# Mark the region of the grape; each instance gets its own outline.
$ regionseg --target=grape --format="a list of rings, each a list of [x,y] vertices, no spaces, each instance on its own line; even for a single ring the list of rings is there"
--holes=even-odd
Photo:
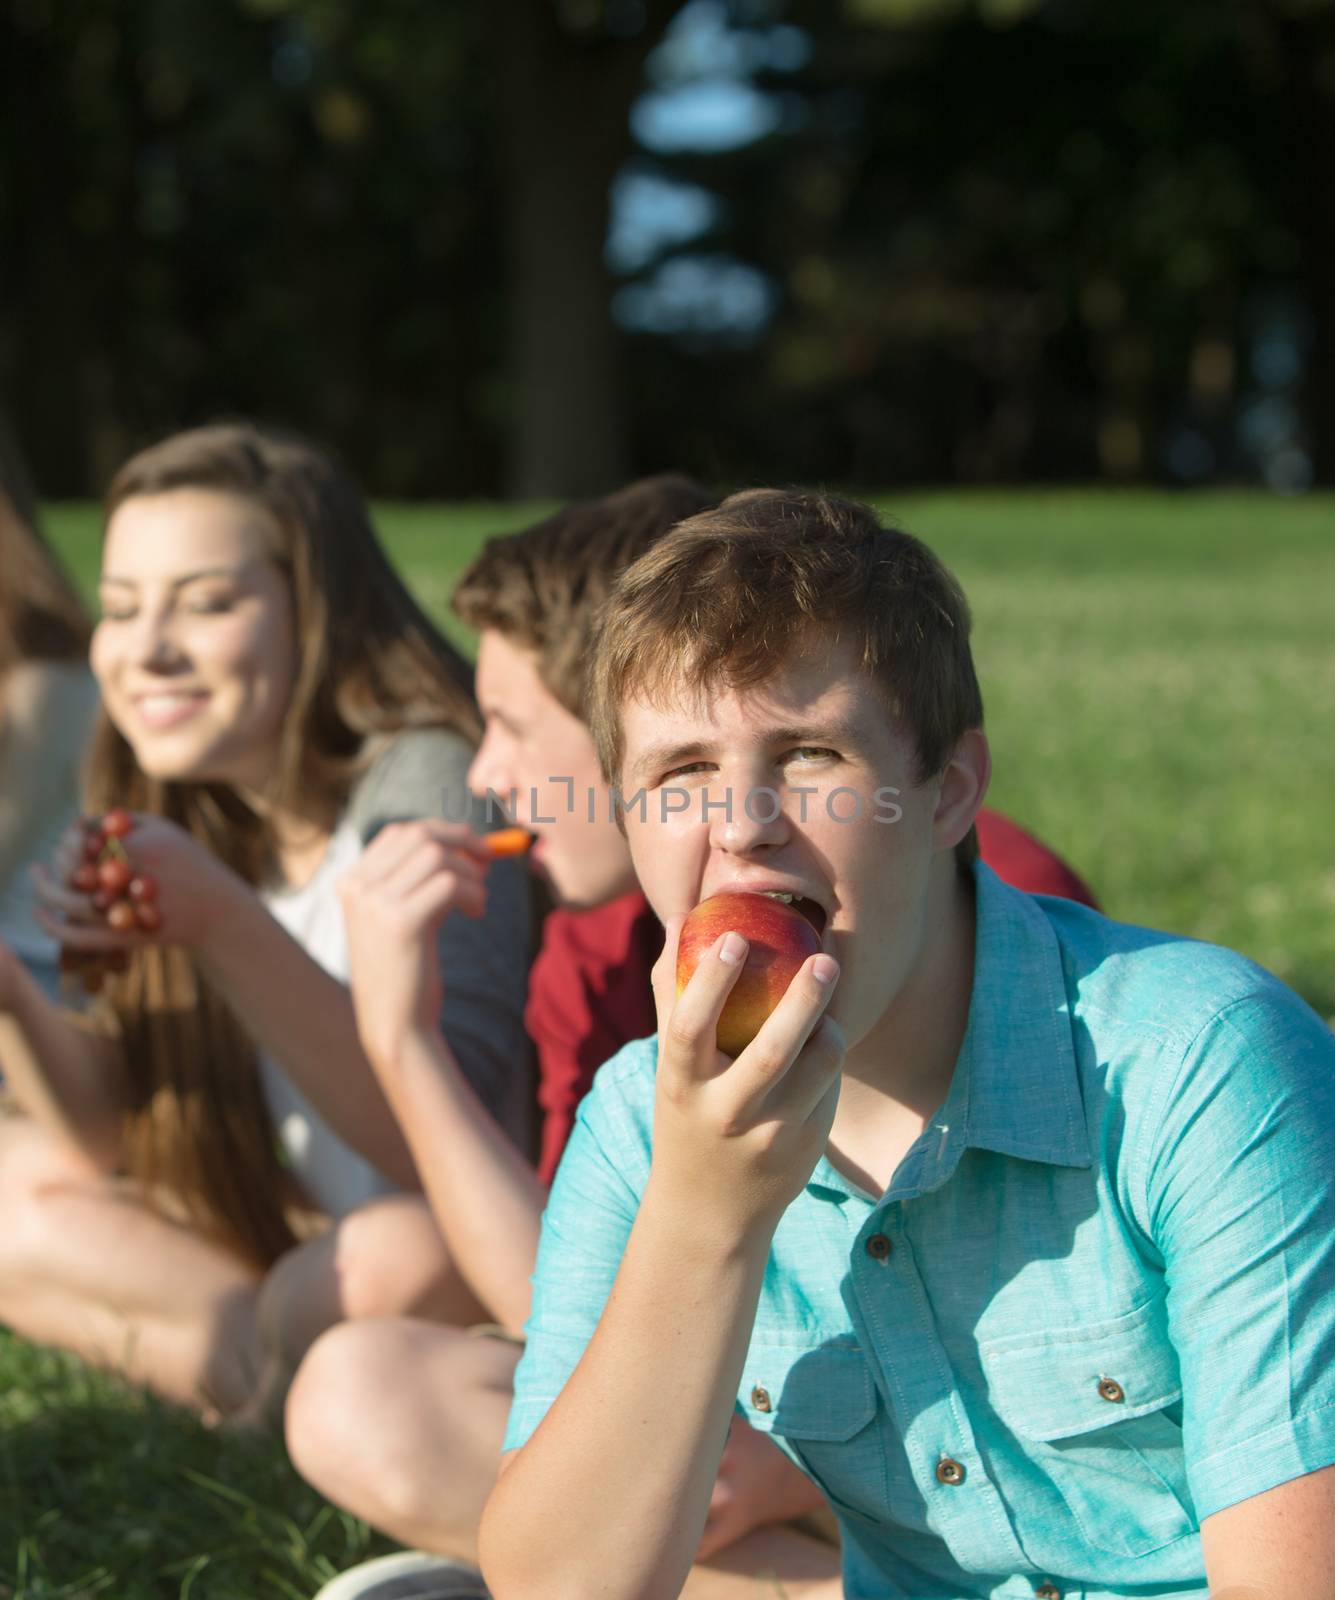
[[[156,902],[159,891],[157,881],[150,873],[136,873],[123,841],[134,829],[134,816],[123,807],[113,807],[98,820],[87,820],[82,847],[83,859],[68,877],[71,888],[90,895],[94,910],[104,917],[107,927],[124,934],[140,929],[155,933],[162,925],[162,913]],[[130,952],[118,950],[101,953],[62,951],[60,959],[61,971],[79,974],[88,993],[97,993],[107,973],[127,971]]]
[[[124,807],[116,807],[106,813],[101,820],[101,828],[108,838],[122,839],[132,831],[134,824],[133,816]]]
[[[101,886],[114,894],[119,894],[126,890],[133,876],[133,872],[127,860],[122,857],[113,857],[102,862],[98,868],[99,879]]]

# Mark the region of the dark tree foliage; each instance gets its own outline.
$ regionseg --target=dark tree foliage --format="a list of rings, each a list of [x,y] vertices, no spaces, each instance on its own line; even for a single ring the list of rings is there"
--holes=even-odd
[[[732,476],[832,476],[862,483],[1084,478],[1252,479],[1267,470],[1334,477],[1335,214],[1323,198],[1322,168],[1335,146],[1335,7],[1321,0],[869,0],[792,0],[782,7],[730,0],[737,27],[767,27],[778,14],[803,26],[812,48],[803,68],[756,76],[784,109],[770,137],[727,156],[659,158],[659,168],[724,198],[729,246],[770,273],[781,297],[771,335],[750,349],[641,338],[634,355],[646,389],[663,399],[641,423],[649,434],[671,428],[682,390],[707,385],[711,411],[675,422],[692,467],[721,459]],[[1275,341],[1287,345],[1295,376],[1279,374]]]
[[[506,477],[526,490],[560,494],[595,487],[622,470],[614,349],[601,256],[608,183],[627,146],[626,118],[644,51],[675,6],[646,4],[618,24],[614,8],[524,0],[505,6],[414,0],[4,0],[0,16],[0,83],[9,122],[0,167],[0,388],[46,493],[87,492],[143,437],[221,413],[246,413],[297,425],[330,441],[383,493],[494,491]]]
[[[669,464],[721,479],[831,479],[867,485],[923,480],[1170,479],[1335,478],[1335,222],[1322,171],[1335,144],[1335,2],[1308,0],[716,0],[736,31],[801,28],[806,60],[754,69],[752,83],[778,107],[771,132],[723,155],[634,151],[628,125],[649,53],[685,6],[673,0],[0,0],[0,85],[7,125],[0,157],[0,397],[47,494],[88,493],[144,437],[220,414],[250,413],[326,438],[379,494],[579,494]],[[630,155],[639,167],[717,196],[713,223],[636,267],[644,283],[674,257],[731,257],[761,268],[774,292],[774,317],[752,337],[619,330],[604,255],[610,184]]]

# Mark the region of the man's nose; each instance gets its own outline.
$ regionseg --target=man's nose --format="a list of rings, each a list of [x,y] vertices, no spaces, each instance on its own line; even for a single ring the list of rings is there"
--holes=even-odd
[[[490,736],[485,734],[483,740],[476,753],[468,771],[467,780],[469,789],[476,795],[484,798],[491,794],[507,800],[514,785],[510,764],[503,760]]]
[[[791,836],[792,824],[785,811],[783,794],[760,781],[741,785],[734,783],[724,789],[711,785],[701,798],[710,826],[710,843],[713,848],[737,854],[743,854],[786,843]]]

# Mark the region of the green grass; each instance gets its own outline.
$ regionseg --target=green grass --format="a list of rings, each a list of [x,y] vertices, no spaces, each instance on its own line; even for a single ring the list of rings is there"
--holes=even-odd
[[[1215,940],[1247,952],[1293,985],[1325,1015],[1335,1017],[1335,871],[1327,825],[1335,788],[1335,662],[1329,604],[1335,592],[1335,504],[1328,497],[1291,501],[1242,494],[1178,497],[1148,494],[902,495],[884,508],[938,549],[964,583],[975,612],[975,640],[996,764],[991,800],[1064,851],[1117,917]],[[111,1595],[117,1600],[286,1600],[311,1593],[333,1570],[373,1552],[363,1526],[328,1509],[296,1479],[279,1451],[209,1434],[190,1420],[0,1334],[0,1600]],[[452,582],[486,535],[525,525],[532,507],[382,507],[378,521],[398,563],[429,609],[444,621]],[[97,517],[89,507],[54,506],[47,528],[87,590],[96,571]]]
[[[257,1600],[306,1600],[337,1571],[395,1546],[327,1503],[298,1477],[276,1445],[207,1430],[193,1416],[152,1400],[64,1355],[42,1351],[0,1332],[0,1597],[9,1600]]]

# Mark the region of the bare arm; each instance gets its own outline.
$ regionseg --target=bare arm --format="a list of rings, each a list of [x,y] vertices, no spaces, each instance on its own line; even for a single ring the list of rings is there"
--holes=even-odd
[[[316,963],[240,879],[234,879],[223,910],[195,951],[202,970],[254,1038],[278,1063],[339,1136],[401,1188],[417,1191],[421,1185],[406,1139],[360,1044],[350,990]]]
[[[749,1339],[773,1230],[819,1158],[833,1115],[843,1050],[837,1027],[822,1017],[837,969],[827,955],[810,958],[755,1041],[731,1063],[713,1045],[718,1014],[740,966],[723,958],[721,939],[675,1004],[670,1000],[677,929],[672,928],[655,976],[661,1023],[652,1171],[602,1320],[568,1383],[526,1445],[509,1463],[488,1504],[479,1537],[484,1570],[498,1600],[572,1600],[597,1591],[608,1600],[667,1600],[678,1595],[699,1546]]]
[[[40,918],[46,930],[72,949],[112,951],[154,942],[176,943],[190,948],[200,968],[260,1046],[269,1052],[335,1131],[345,1141],[401,1187],[414,1191],[419,1185],[408,1147],[358,1040],[350,991],[318,965],[275,919],[252,888],[179,827],[157,816],[137,814],[126,844],[136,870],[155,876],[162,926],[155,934],[113,932],[93,911],[88,897],[69,890],[51,873],[39,872],[39,895],[46,909]]]
[[[1335,1568],[1335,1467],[1326,1467],[1268,1490],[1207,1517],[1200,1527],[1210,1593],[1220,1600],[1263,1600],[1290,1595],[1316,1596],[1328,1593]]]
[[[518,1333],[527,1317],[544,1194],[533,1170],[468,1084],[436,1021],[451,1001],[436,958],[436,933],[446,916],[479,915],[485,906],[488,857],[471,831],[459,825],[425,820],[385,827],[341,885],[356,1014],[362,1042],[410,1145],[436,1220],[466,1281],[501,1324]]]
[[[545,1195],[534,1171],[481,1104],[438,1031],[407,1040],[395,1063],[381,1077],[411,1147],[434,1216],[465,1281],[498,1322],[515,1334],[521,1332],[529,1310],[530,1286]]]
[[[0,1070],[21,1110],[84,1153],[101,1171],[114,1172],[121,1163],[123,1118],[129,1105],[120,1043],[80,1025],[50,1001],[14,954],[0,945]]]
[[[479,1545],[485,1573],[497,1600],[575,1600],[601,1589],[611,1600],[676,1600],[699,1547],[762,1283],[768,1238],[739,1243],[702,1229],[650,1183],[604,1315],[577,1370],[529,1442],[512,1460],[487,1505]],[[597,1518],[580,1516],[580,1507],[599,1506]]]

